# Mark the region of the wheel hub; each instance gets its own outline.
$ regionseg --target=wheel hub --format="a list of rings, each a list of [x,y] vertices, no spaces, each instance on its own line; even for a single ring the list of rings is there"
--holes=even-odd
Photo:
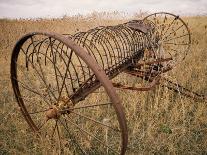
[[[45,114],[47,119],[49,120],[50,119],[58,119],[61,115],[66,114],[70,114],[72,110],[74,107],[74,105],[72,101],[65,97],[61,97],[58,102],[47,111],[46,112]]]

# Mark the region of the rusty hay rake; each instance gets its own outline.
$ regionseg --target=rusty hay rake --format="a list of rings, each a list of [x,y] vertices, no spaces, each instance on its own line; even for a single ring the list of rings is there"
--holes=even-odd
[[[182,61],[188,53],[191,42],[191,35],[188,27],[184,21],[178,16],[169,13],[161,12],[149,15],[142,20],[135,20],[114,26],[98,27],[84,32],[80,32],[73,35],[60,35],[55,33],[37,32],[27,34],[20,39],[16,44],[13,50],[11,61],[11,79],[14,92],[22,113],[31,129],[46,138],[51,140],[51,145],[58,146],[67,146],[72,154],[125,154],[127,148],[128,138],[127,125],[123,107],[117,94],[115,88],[132,90],[137,91],[147,91],[159,84],[172,90],[177,91],[186,96],[201,100],[206,100],[205,96],[190,91],[177,84],[163,77],[163,73],[171,70],[174,66]],[[136,87],[125,85],[120,82],[112,82],[112,79],[123,72],[141,79],[142,83],[142,87]]]

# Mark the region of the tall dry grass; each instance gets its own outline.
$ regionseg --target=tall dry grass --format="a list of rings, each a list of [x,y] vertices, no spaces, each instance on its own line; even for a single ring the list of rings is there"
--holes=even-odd
[[[155,90],[149,92],[117,91],[123,102],[128,122],[130,136],[129,139],[129,149],[127,154],[207,154],[207,103],[194,101],[181,96],[165,88],[157,86]],[[30,131],[26,123],[21,114],[15,99],[11,88],[9,71],[10,67],[10,60],[12,49],[17,39],[26,33],[36,31],[50,31],[60,33],[75,33],[79,31],[84,31],[100,25],[113,25],[124,22],[124,20],[117,19],[103,19],[96,17],[90,18],[75,17],[71,18],[57,19],[49,20],[45,19],[33,21],[34,20],[12,20],[4,19],[0,20],[0,83],[0,123],[0,154],[57,154],[58,150],[53,149],[43,140],[36,138]],[[187,21],[192,33],[192,45],[191,50],[183,63],[175,68],[168,76],[173,80],[183,85],[188,88],[200,93],[207,95],[207,21],[207,17],[187,17],[183,19]],[[137,80],[123,74],[116,78],[123,79],[123,82],[135,81]]]

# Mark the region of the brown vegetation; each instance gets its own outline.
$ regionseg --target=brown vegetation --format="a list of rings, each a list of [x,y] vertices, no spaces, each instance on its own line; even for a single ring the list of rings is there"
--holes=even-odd
[[[181,96],[171,91],[158,86],[155,90],[149,92],[117,91],[122,99],[126,112],[130,134],[129,145],[129,150],[126,154],[207,154],[207,103],[194,101]],[[23,35],[29,32],[38,31],[50,31],[65,34],[75,33],[79,31],[85,31],[91,28],[102,25],[113,25],[124,22],[124,20],[117,19],[102,19],[98,17],[86,18],[72,17],[74,18],[53,19],[49,20],[45,19],[37,20],[12,20],[4,19],[0,20],[0,96],[0,154],[57,154],[56,150],[50,150],[50,146],[42,140],[35,138],[28,128],[28,126],[22,116],[12,92],[9,73],[10,67],[10,60],[12,49],[16,41]],[[183,63],[175,68],[169,75],[171,79],[183,85],[188,88],[200,93],[207,95],[207,21],[207,17],[187,17],[183,19],[187,21],[192,33],[192,45],[191,50]],[[123,75],[122,79],[125,82],[129,81],[128,77]]]

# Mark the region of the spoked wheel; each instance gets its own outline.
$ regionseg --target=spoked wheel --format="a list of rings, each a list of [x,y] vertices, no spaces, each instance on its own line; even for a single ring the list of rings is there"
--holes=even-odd
[[[191,42],[191,36],[190,31],[187,25],[180,17],[173,14],[168,13],[164,12],[158,12],[160,13],[156,13],[149,15],[143,19],[144,20],[153,22],[154,28],[149,37],[152,43],[153,47],[152,47],[156,54],[157,59],[161,58],[164,59],[172,59],[168,64],[172,65],[173,66],[183,60],[187,54],[189,50]]]
[[[84,49],[80,47],[71,40],[60,35],[48,33],[32,33],[25,36],[18,41],[12,53],[11,68],[11,79],[14,92],[17,100],[25,119],[33,131],[37,132],[56,149],[61,153],[80,154],[124,154],[127,146],[127,130],[125,116],[119,99],[115,92],[115,90],[102,69],[97,64],[93,58]]]

